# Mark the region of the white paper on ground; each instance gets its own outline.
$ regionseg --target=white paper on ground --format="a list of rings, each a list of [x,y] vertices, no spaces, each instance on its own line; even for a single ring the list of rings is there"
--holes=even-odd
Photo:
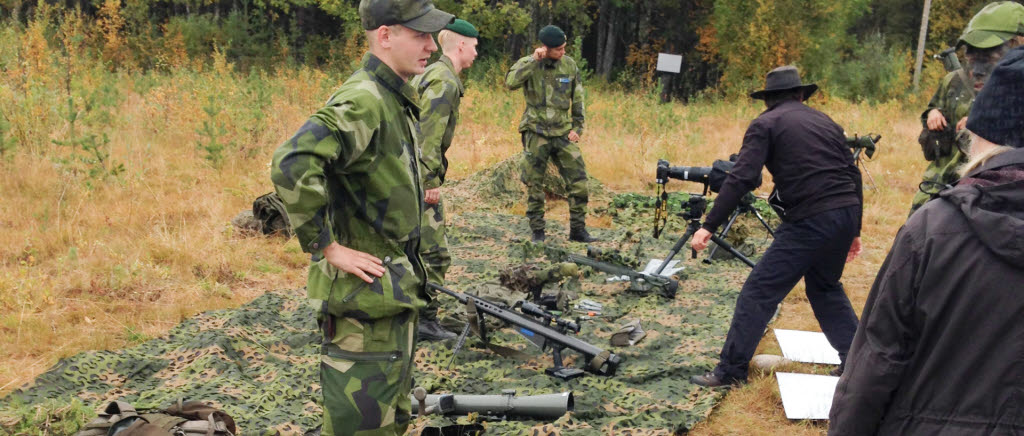
[[[839,378],[834,376],[787,373],[776,373],[784,409],[788,419],[806,419],[827,420],[829,415],[833,397]]]
[[[775,335],[782,350],[784,357],[797,362],[827,364],[839,365],[841,361],[837,351],[831,346],[823,333],[778,329],[774,329]]]
[[[680,262],[677,260],[671,260],[663,272],[659,275],[666,277],[669,277],[682,270],[685,269],[685,266],[677,268],[674,267]],[[645,274],[654,275],[658,268],[659,268],[663,261],[662,259],[651,259],[642,272]]]

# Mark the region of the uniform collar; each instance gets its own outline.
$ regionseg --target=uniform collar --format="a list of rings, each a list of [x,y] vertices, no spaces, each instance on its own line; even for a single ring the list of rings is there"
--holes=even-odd
[[[364,60],[362,68],[365,71],[377,82],[383,85],[397,95],[402,104],[412,110],[418,118],[420,109],[416,101],[416,92],[408,82],[399,76],[386,64],[372,53],[368,53]]]
[[[443,55],[439,58],[439,62],[446,66],[452,73],[455,78],[460,95],[464,94],[465,88],[460,78],[458,73],[456,73],[453,62],[450,58],[445,55]]]

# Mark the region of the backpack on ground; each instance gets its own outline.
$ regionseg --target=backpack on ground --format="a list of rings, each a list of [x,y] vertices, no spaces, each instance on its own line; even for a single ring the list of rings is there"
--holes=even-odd
[[[232,418],[223,411],[199,401],[179,401],[164,409],[137,410],[129,403],[122,401],[115,401],[108,404],[97,418],[86,424],[86,426],[74,436],[233,436],[237,430]]]

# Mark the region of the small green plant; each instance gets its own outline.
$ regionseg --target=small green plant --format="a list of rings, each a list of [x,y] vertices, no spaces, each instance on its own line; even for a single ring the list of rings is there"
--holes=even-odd
[[[16,142],[15,140],[9,137],[8,133],[11,128],[10,123],[6,115],[0,116],[0,160],[10,161],[13,157],[13,152],[15,148]]]
[[[126,341],[130,344],[140,344],[149,340],[152,339],[150,336],[143,333],[136,327],[131,325],[124,325],[124,337]]]
[[[73,399],[69,402],[53,399],[40,404],[30,405],[22,404],[16,400],[0,410],[0,433],[22,436],[63,435],[70,435],[80,431],[84,423],[96,415],[94,409],[85,405],[79,399]]]
[[[215,97],[209,95],[207,103],[202,108],[208,117],[203,122],[202,128],[198,129],[197,132],[201,137],[196,146],[197,150],[204,152],[203,158],[215,168],[220,168],[223,164],[225,158],[224,151],[226,147],[225,143],[221,142],[220,138],[226,135],[227,129],[222,121],[216,119],[222,110],[219,106]]]
[[[98,135],[84,131],[79,133],[76,127],[81,119],[95,109],[98,103],[102,105],[106,103],[100,101],[100,89],[85,96],[84,107],[80,110],[76,104],[74,96],[68,96],[66,108],[59,114],[69,124],[67,140],[53,140],[53,144],[68,147],[72,150],[69,156],[55,159],[60,163],[74,170],[83,169],[90,179],[103,179],[109,176],[117,176],[125,171],[124,164],[113,160],[110,153],[110,140],[106,132],[102,132]],[[87,186],[92,187],[91,181],[87,181]]]

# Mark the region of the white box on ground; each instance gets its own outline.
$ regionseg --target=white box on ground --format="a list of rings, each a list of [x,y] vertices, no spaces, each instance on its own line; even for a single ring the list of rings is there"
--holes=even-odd
[[[664,53],[659,53],[657,61],[656,70],[662,72],[678,73],[681,71],[682,57],[681,55],[675,55]]]
[[[827,364],[839,365],[841,361],[837,351],[832,347],[823,333],[780,329],[773,329],[783,353],[784,357],[797,362]]]
[[[832,376],[791,373],[776,373],[778,383],[785,412],[788,419],[805,419],[824,420],[828,419],[834,394],[839,378]]]

